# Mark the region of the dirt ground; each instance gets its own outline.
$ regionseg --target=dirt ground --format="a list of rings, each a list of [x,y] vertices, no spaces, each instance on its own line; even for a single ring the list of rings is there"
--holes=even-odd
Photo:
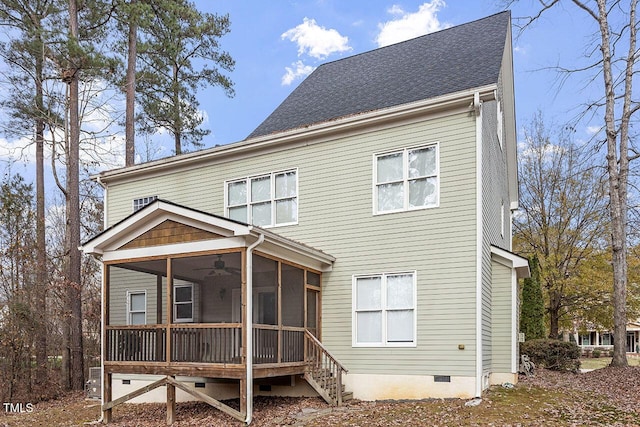
[[[508,384],[493,387],[484,394],[480,402],[455,399],[435,399],[412,401],[363,402],[354,400],[339,408],[332,408],[319,398],[271,398],[255,397],[254,402],[254,416],[252,426],[477,426],[640,426],[640,367],[621,368],[604,368],[582,374],[560,373],[539,369],[533,378],[522,378],[514,388]],[[85,399],[82,394],[69,394],[57,400],[36,404],[32,412],[8,413],[0,407],[0,427],[69,426],[95,425],[100,415],[99,402]],[[145,427],[165,425],[166,414],[164,404],[124,404],[114,409],[114,421],[111,425],[116,427],[133,426]],[[178,403],[177,408],[177,420],[174,426],[242,426],[240,422],[203,403]],[[478,405],[467,405],[472,402]]]

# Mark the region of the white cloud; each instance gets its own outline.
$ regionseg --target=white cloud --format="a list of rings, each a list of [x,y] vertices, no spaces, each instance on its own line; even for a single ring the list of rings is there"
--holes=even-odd
[[[395,16],[396,18],[378,25],[380,30],[376,40],[378,47],[386,46],[443,29],[451,25],[449,24],[440,22],[437,16],[437,12],[447,5],[443,0],[432,0],[431,2],[427,2],[420,5],[417,12],[410,13],[403,10],[401,6],[395,5],[388,9],[388,13]]]
[[[317,59],[324,59],[332,53],[349,51],[351,48],[348,44],[348,37],[341,35],[336,29],[328,29],[318,25],[314,19],[310,19],[305,17],[303,23],[287,31],[281,35],[281,39],[287,39],[298,44],[298,57],[305,54]]]
[[[299,60],[293,63],[292,63],[291,67],[285,67],[286,71],[282,78],[281,82],[283,86],[287,86],[293,83],[297,79],[301,79],[307,76],[316,68],[305,64]]]
[[[588,126],[586,130],[589,135],[594,135],[598,133],[602,130],[602,126]]]

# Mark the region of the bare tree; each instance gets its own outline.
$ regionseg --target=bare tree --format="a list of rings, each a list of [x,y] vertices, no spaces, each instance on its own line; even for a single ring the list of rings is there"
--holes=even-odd
[[[640,104],[632,99],[634,74],[638,58],[637,45],[637,0],[622,1],[592,0],[538,0],[540,5],[537,15],[525,19],[524,28],[531,23],[560,4],[571,3],[593,21],[593,30],[597,35],[597,47],[592,54],[597,57],[589,64],[567,72],[590,72],[602,79],[603,87],[602,96],[588,104],[587,112],[593,114],[602,114],[602,126],[605,135],[603,141],[606,151],[606,173],[608,181],[609,204],[608,208],[611,230],[611,255],[613,270],[614,340],[614,353],[611,366],[627,366],[626,349],[627,300],[628,264],[627,260],[629,204],[628,195],[629,188],[630,162],[640,156],[640,152],[634,147],[630,138],[630,128],[633,118],[640,108]],[[511,5],[518,0],[507,1]]]
[[[606,227],[606,188],[601,169],[595,167],[590,152],[580,148],[570,140],[570,132],[551,132],[545,125],[542,114],[538,113],[524,132],[519,164],[520,190],[520,213],[514,219],[514,243],[518,251],[538,258],[542,286],[546,296],[546,312],[549,318],[549,336],[557,339],[560,325],[591,291],[588,287],[581,287],[577,271],[604,245],[603,231]]]

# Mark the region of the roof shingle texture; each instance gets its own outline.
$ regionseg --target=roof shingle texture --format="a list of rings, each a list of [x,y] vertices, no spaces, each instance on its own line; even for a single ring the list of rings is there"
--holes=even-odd
[[[510,12],[503,12],[488,17],[409,40],[321,65],[311,74],[250,134],[248,138],[262,136],[299,128],[348,116],[432,98],[490,84],[497,83],[502,60],[510,17]]]

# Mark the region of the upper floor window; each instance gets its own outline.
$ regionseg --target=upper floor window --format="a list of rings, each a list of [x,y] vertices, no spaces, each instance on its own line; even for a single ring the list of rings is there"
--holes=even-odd
[[[135,212],[140,209],[149,204],[157,199],[157,196],[149,196],[145,197],[136,199],[133,200],[133,211]]]
[[[374,213],[385,213],[412,210],[438,206],[439,200],[439,176],[438,143],[415,148],[408,148],[375,156],[374,177],[375,186],[374,193]]]
[[[415,284],[416,276],[415,271],[405,273],[396,273],[382,274],[354,277],[353,302],[354,311],[353,316],[353,346],[414,346],[416,342],[416,288]]]
[[[270,226],[296,224],[298,219],[298,187],[297,170],[289,170],[244,178],[226,182],[225,212],[228,217],[232,219],[259,226]]]

